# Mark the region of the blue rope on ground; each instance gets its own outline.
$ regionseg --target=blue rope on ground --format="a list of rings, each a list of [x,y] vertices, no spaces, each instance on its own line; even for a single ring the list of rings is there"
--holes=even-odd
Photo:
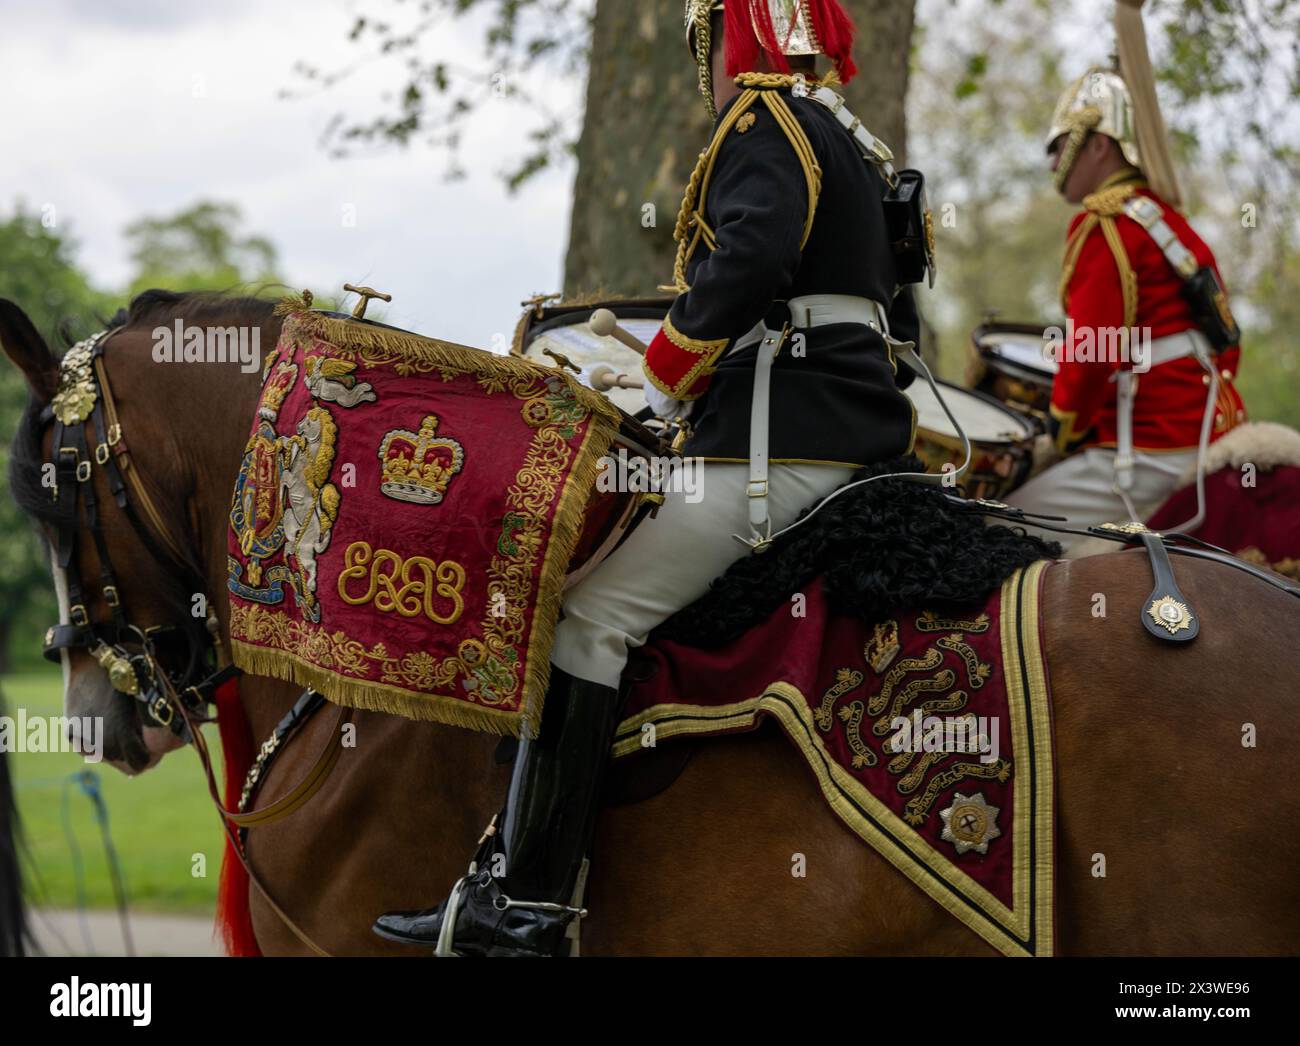
[[[91,769],[84,769],[58,777],[32,779],[16,782],[17,788],[59,785],[61,789],[61,819],[65,837],[73,860],[76,901],[84,945],[91,957],[96,954],[86,921],[85,878],[81,852],[71,821],[71,798],[73,785],[90,801],[100,832],[108,865],[126,953],[129,957],[136,954],[130,924],[126,889],[119,859],[112,837],[107,805],[102,793],[100,775]]]

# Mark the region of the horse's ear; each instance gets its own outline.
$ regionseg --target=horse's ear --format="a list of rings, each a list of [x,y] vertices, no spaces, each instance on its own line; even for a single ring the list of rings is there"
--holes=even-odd
[[[41,404],[48,404],[58,390],[59,378],[58,364],[48,346],[24,311],[12,301],[0,297],[0,344],[5,354],[23,374],[37,401]]]

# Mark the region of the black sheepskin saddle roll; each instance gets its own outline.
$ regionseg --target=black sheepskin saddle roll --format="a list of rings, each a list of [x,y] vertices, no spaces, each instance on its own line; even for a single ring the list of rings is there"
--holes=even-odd
[[[833,611],[873,624],[908,610],[922,608],[945,612],[980,606],[1013,572],[1040,559],[1060,557],[1060,545],[1027,534],[1023,529],[987,522],[976,506],[957,503],[944,489],[900,478],[885,478],[856,487],[834,498],[809,521],[776,541],[767,551],[740,559],[711,585],[707,593],[665,621],[650,637],[696,647],[715,648],[737,639],[820,575]],[[910,457],[860,470],[853,481],[885,473],[925,471],[922,462]]]

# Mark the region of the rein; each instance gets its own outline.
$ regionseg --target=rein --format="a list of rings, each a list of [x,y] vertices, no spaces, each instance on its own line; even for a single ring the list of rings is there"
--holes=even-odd
[[[252,867],[244,848],[243,832],[250,827],[274,822],[297,810],[315,794],[330,775],[342,752],[342,726],[353,718],[354,709],[338,706],[329,739],[302,782],[284,796],[260,810],[244,813],[245,799],[241,798],[238,811],[228,810],[222,803],[206,739],[200,730],[192,727],[193,745],[202,765],[212,800],[221,818],[223,830],[233,852],[266,903],[298,940],[318,957],[331,957],[330,953],[318,945],[288,914],[275,900]],[[268,758],[267,745],[278,747],[280,734],[276,733],[263,747],[259,760]],[[177,700],[176,707],[188,722],[190,714],[184,703]],[[256,780],[250,771],[250,785],[245,788],[245,796],[249,795]],[[311,692],[307,691],[295,706],[295,712]],[[254,763],[253,771],[262,770],[265,762]]]
[[[185,546],[167,526],[130,456],[103,359],[110,332],[102,332],[73,346],[61,360],[59,392],[40,414],[41,426],[53,425],[54,500],[71,496],[72,508],[55,528],[54,556],[68,589],[69,620],[50,627],[43,638],[44,657],[58,662],[65,651],[84,649],[102,666],[116,691],[139,702],[142,722],[168,728],[196,750],[230,847],[267,904],[303,944],[320,957],[329,955],[279,906],[252,867],[244,851],[243,836],[250,827],[272,823],[302,807],[327,780],[342,752],[342,726],[353,718],[353,710],[339,706],[330,739],[301,783],[281,798],[254,812],[245,810],[259,779],[283,741],[321,705],[314,703],[305,711],[309,690],[262,747],[236,812],[223,806],[202,724],[214,721],[206,712],[221,685],[243,674],[228,658],[210,601],[205,620],[142,629],[132,624],[123,603],[110,559],[92,479],[94,464],[103,468],[112,499],[155,559],[176,569],[197,593],[206,586],[201,570]],[[94,541],[100,568],[100,594],[110,613],[110,621],[92,623],[81,583],[77,545],[82,518]],[[188,646],[184,671],[171,674],[159,664],[154,641],[173,631],[183,635]],[[124,644],[139,645],[134,653]]]

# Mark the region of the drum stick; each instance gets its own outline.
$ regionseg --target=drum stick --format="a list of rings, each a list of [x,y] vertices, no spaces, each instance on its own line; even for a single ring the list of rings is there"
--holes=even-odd
[[[641,355],[645,355],[648,347],[633,335],[619,326],[615,314],[608,309],[599,309],[594,311],[588,323],[592,331],[599,336],[612,336],[618,340],[624,345]]]
[[[639,389],[644,388],[644,380],[615,370],[607,364],[596,364],[588,374],[589,382],[594,389],[604,391],[614,388]]]

